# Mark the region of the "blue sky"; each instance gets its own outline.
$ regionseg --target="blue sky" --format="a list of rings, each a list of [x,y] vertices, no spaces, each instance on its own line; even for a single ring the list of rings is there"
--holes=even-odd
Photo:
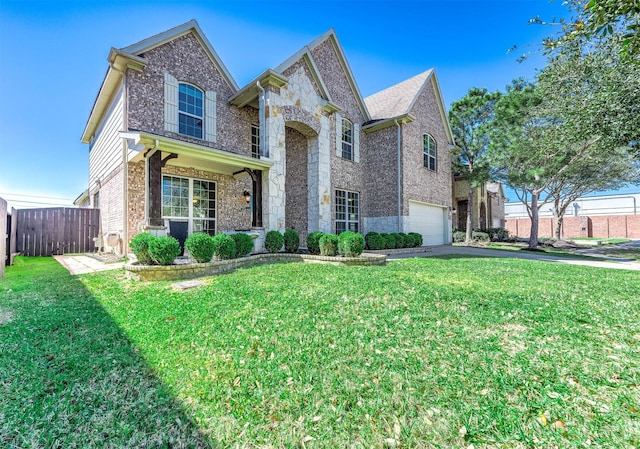
[[[0,195],[17,207],[37,206],[36,201],[46,201],[58,205],[68,204],[88,186],[88,146],[80,143],[80,137],[107,68],[106,58],[111,47],[120,48],[195,18],[239,85],[243,85],[265,70],[276,66],[330,27],[335,29],[362,94],[367,96],[431,68],[436,68],[447,107],[473,87],[486,87],[491,90],[503,89],[513,78],[523,76],[531,79],[545,63],[538,43],[553,30],[528,23],[529,18],[539,15],[545,19],[568,14],[560,0],[499,0],[477,1],[456,0],[354,1],[345,0],[245,1],[170,1],[166,0],[142,1],[102,0],[60,1],[0,0]],[[522,64],[515,61],[522,52],[532,52],[531,57]],[[519,48],[515,53],[506,53],[515,43]]]

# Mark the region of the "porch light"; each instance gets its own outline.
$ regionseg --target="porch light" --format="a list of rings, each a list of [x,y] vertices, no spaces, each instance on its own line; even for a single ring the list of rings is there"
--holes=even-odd
[[[246,190],[243,191],[243,196],[247,204],[249,204],[251,199],[251,194]]]

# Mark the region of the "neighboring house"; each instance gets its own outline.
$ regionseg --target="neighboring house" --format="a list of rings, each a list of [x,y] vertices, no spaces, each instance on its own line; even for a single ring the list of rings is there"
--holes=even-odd
[[[122,49],[110,49],[108,69],[81,139],[90,145],[88,206],[100,208],[103,235],[118,234],[124,243],[140,232],[168,233],[182,240],[192,232],[230,232],[250,230],[260,235],[269,230],[297,229],[304,243],[307,234],[316,230],[338,233],[347,229],[359,232],[421,232],[427,246],[451,242],[451,186],[449,148],[453,142],[435,72],[431,70],[363,100],[333,29],[322,35],[274,69],[268,69],[244,87],[238,86],[196,22],[192,21]],[[257,239],[258,251],[263,243]]]
[[[473,195],[473,212],[472,217],[473,221],[472,225],[473,229],[485,230],[488,228],[505,228],[505,205],[506,199],[501,182],[487,182],[474,190]],[[461,176],[454,176],[453,187],[453,204],[455,208],[455,212],[453,215],[453,222],[458,230],[465,231],[466,229],[468,206],[468,196],[470,186],[468,180]]]

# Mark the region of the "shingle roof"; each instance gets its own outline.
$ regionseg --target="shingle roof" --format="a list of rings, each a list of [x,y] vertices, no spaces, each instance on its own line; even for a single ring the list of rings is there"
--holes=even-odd
[[[432,73],[433,69],[430,69],[422,73],[370,96],[364,99],[366,105],[373,120],[385,119],[399,116],[409,113],[415,99]]]

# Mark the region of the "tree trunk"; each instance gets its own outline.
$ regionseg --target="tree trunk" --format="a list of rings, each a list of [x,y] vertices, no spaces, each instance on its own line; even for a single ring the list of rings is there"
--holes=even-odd
[[[529,244],[528,249],[534,250],[537,249],[538,243],[539,214],[539,209],[538,205],[539,193],[535,192],[532,192],[531,199],[531,226]]]
[[[563,215],[560,215],[556,214],[554,228],[554,238],[557,242],[558,241],[562,240],[561,233],[562,226],[563,222]]]
[[[468,196],[467,212],[466,223],[466,228],[465,243],[472,243],[472,234],[473,212],[473,197],[474,189],[470,186]]]

